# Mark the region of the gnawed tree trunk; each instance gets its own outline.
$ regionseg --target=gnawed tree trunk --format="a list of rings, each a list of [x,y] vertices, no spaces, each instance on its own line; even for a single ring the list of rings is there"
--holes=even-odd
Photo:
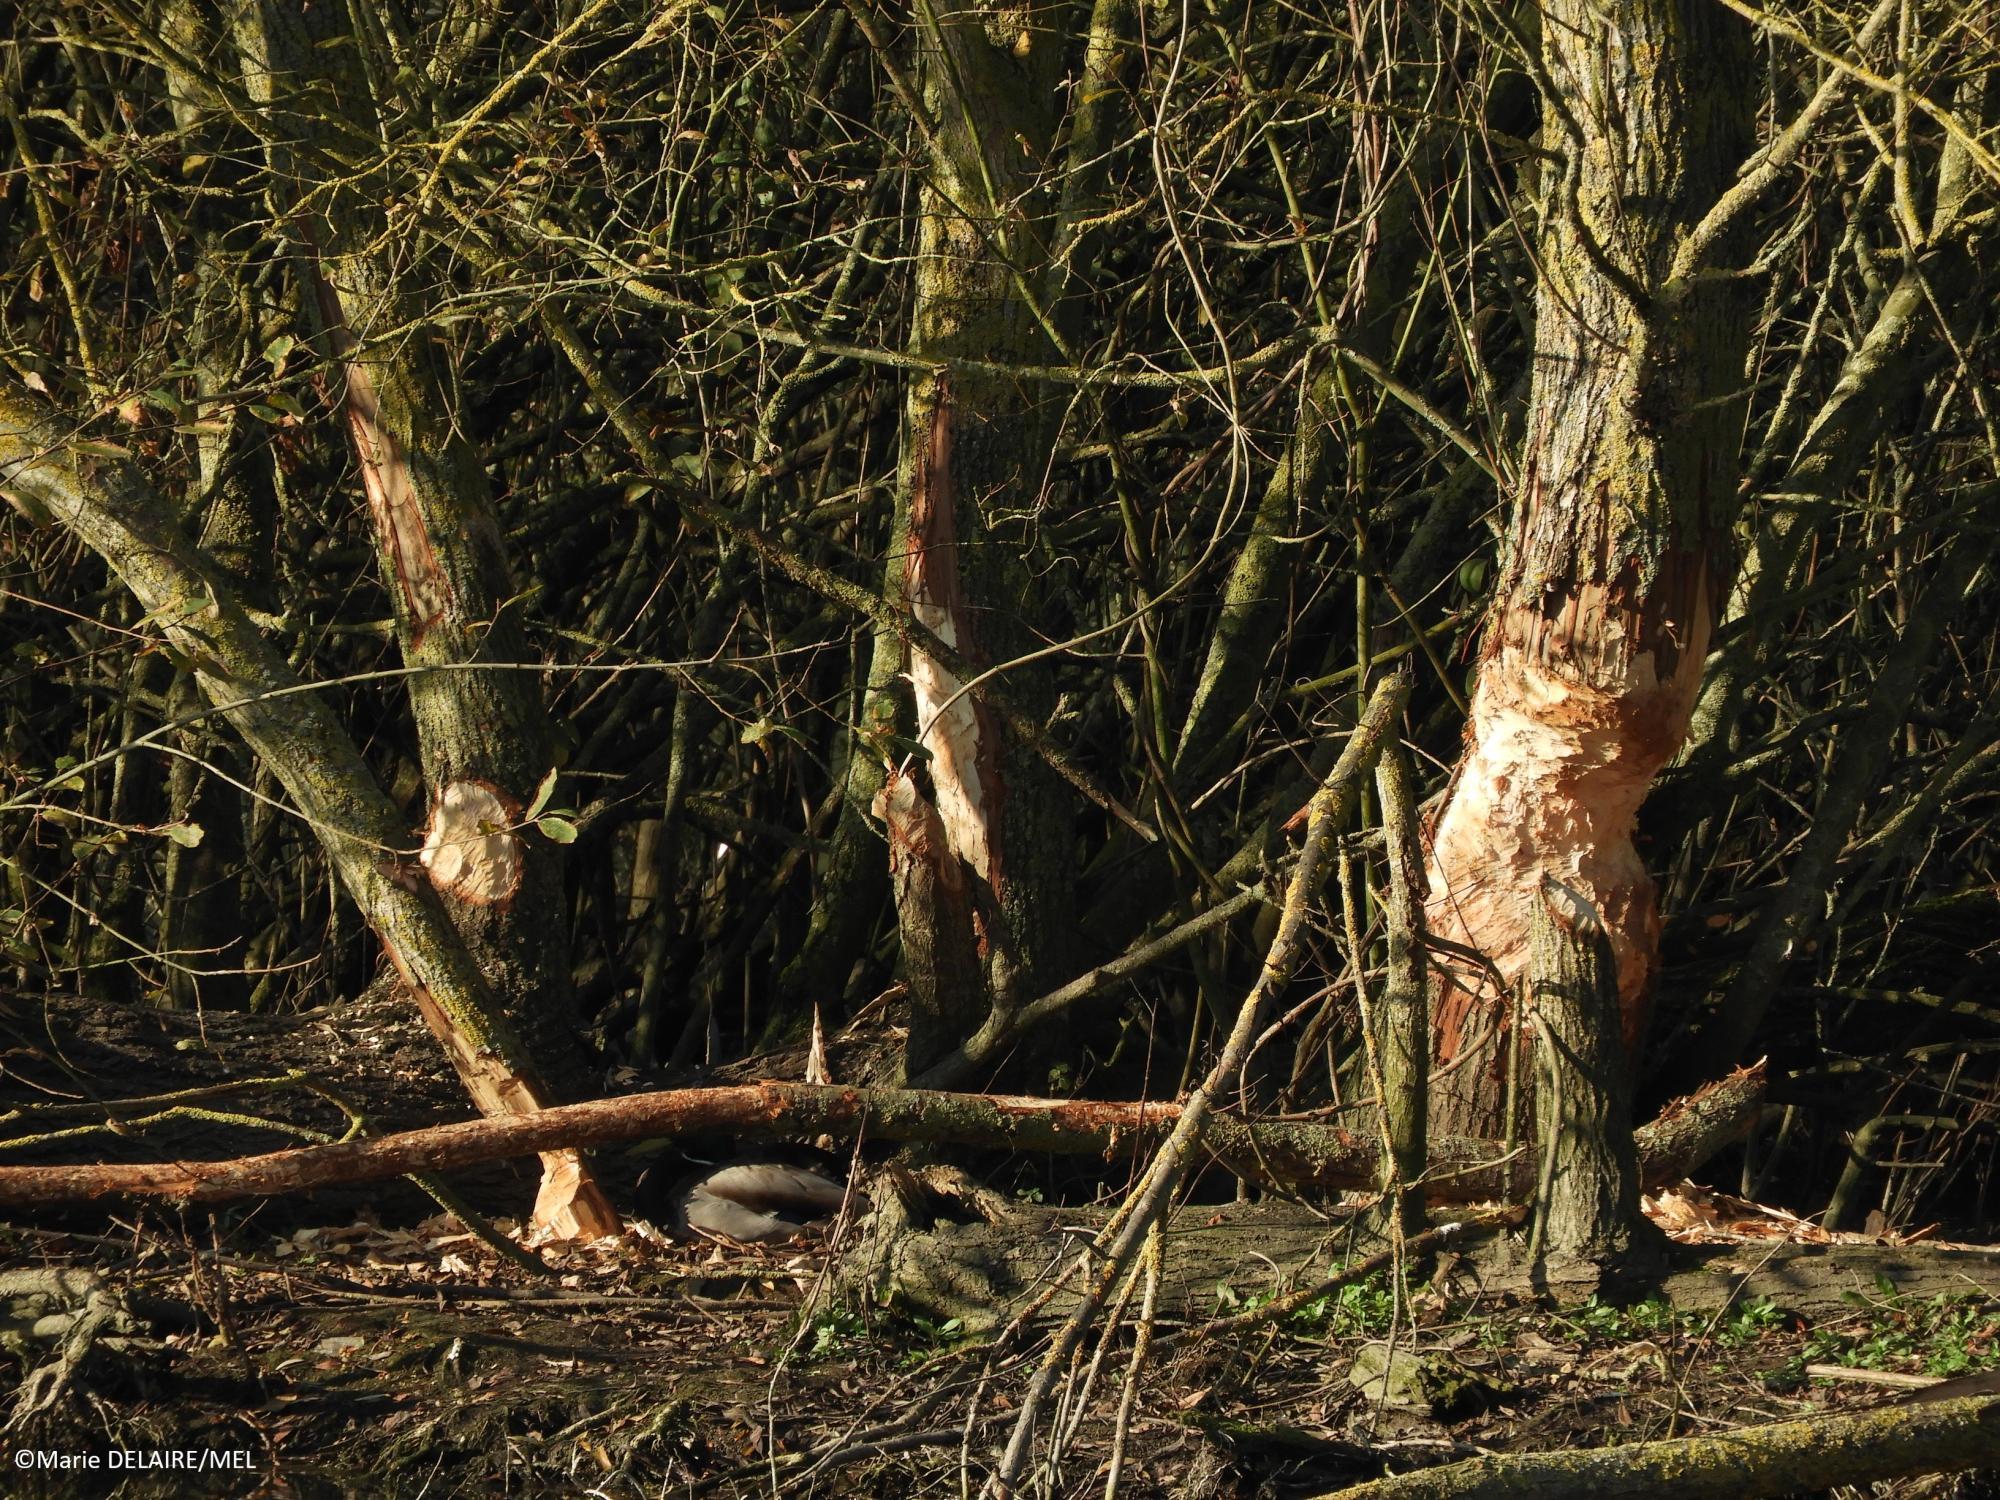
[[[157,623],[200,686],[279,781],[320,841],[337,877],[366,918],[478,1108],[487,1115],[532,1114],[551,1102],[531,1060],[415,858],[407,854],[410,834],[328,705],[253,628],[221,572],[186,538],[167,504],[121,455],[109,455],[18,389],[0,389],[0,489],[27,497],[104,558]],[[543,1156],[544,1178],[534,1215],[536,1226],[560,1238],[615,1233],[619,1219],[572,1151],[554,1149]]]
[[[1725,278],[1702,278],[1694,232],[1741,157],[1747,135],[1737,22],[1699,0],[1621,0],[1607,7],[1552,0],[1541,15],[1545,142],[1563,155],[1542,198],[1535,361],[1513,539],[1484,643],[1465,753],[1434,831],[1428,916],[1436,934],[1485,954],[1508,985],[1529,969],[1532,908],[1544,876],[1555,876],[1601,914],[1616,963],[1626,1046],[1642,1033],[1659,936],[1652,884],[1632,841],[1636,812],[1655,776],[1682,741],[1700,678],[1721,570],[1715,555],[1735,500],[1736,404],[1747,327]],[[1434,1041],[1440,1062],[1459,1063],[1435,1101],[1434,1123],[1469,1133],[1498,1134],[1508,1033],[1504,994],[1477,972],[1455,967],[1439,990]]]
[[[887,832],[890,874],[899,912],[911,913],[901,932],[905,965],[910,976],[908,1034],[904,1050],[905,1077],[916,1078],[977,1029],[988,1012],[982,969],[975,943],[974,894],[967,867],[954,855],[940,812],[925,800],[911,775],[893,771],[873,800],[873,812]]]
[[[1072,804],[1040,763],[956,675],[918,649],[909,659],[917,732],[929,759],[885,789],[911,828],[934,818],[943,839],[904,839],[898,848],[898,914],[913,1005],[940,1023],[948,1010],[963,1036],[989,1007],[1016,1005],[1062,976],[1073,927]],[[1037,364],[1060,352],[1048,310],[1035,290],[1047,259],[1048,215],[1035,176],[1051,153],[1065,29],[1050,15],[948,0],[922,12],[929,168],[921,199],[912,354]],[[899,589],[913,616],[977,668],[1004,663],[1034,647],[1043,620],[1026,557],[1050,459],[1051,414],[1046,393],[1018,379],[963,371],[913,376],[906,404],[903,475],[891,556],[903,559]],[[1009,693],[1039,718],[1052,699],[1045,668],[1033,664],[1007,673]],[[978,996],[952,995],[955,975],[928,964],[974,947],[985,979]],[[921,879],[912,878],[909,860],[918,850],[936,866]]]
[[[329,356],[344,375],[342,403],[404,662],[429,798],[421,863],[496,995],[561,1095],[585,1093],[589,1075],[574,1025],[561,848],[521,822],[554,764],[554,739],[529,651],[484,471],[448,398],[436,337],[403,284],[413,271],[407,245],[378,206],[393,192],[390,180],[345,169],[358,141],[380,137],[366,38],[343,28],[328,34],[292,0],[266,0],[239,16],[237,34],[248,92],[269,111],[290,170],[278,174],[295,201],[278,205],[301,244],[296,262]]]

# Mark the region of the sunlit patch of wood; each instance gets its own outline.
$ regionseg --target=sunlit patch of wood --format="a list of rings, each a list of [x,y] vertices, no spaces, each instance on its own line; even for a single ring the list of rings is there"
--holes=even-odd
[[[874,798],[871,811],[884,825],[887,836],[892,877],[901,881],[918,869],[928,871],[948,893],[957,894],[963,888],[963,872],[951,850],[947,831],[938,810],[923,797],[910,775],[892,772]]]
[[[384,948],[428,1028],[441,1046],[480,1113],[488,1118],[537,1114],[550,1105],[538,1080],[509,1068],[500,1058],[468,1037],[427,986],[420,982],[403,952],[384,935]],[[590,1240],[621,1233],[622,1220],[575,1150],[563,1146],[540,1153],[543,1174],[528,1228],[527,1240],[534,1244]]]
[[[935,803],[950,849],[984,880],[997,885],[999,878],[998,801],[1000,791],[994,725],[957,677],[922,652],[912,650],[911,674],[920,740],[930,756],[929,767]],[[950,388],[940,381],[923,451],[918,455],[912,489],[905,585],[913,616],[945,642],[970,656],[977,655],[963,596],[951,474],[953,410]]]
[[[434,799],[420,857],[433,885],[448,898],[477,905],[496,905],[510,900],[521,885],[525,862],[524,842],[514,828],[520,813],[519,806],[493,786],[473,779],[450,782]]]
[[[1636,1047],[1644,1025],[1660,934],[1653,886],[1633,841],[1638,810],[1653,780],[1680,743],[1691,713],[1710,629],[1705,570],[1695,565],[1683,585],[1658,588],[1651,608],[1631,608],[1616,585],[1592,584],[1504,612],[1493,624],[1472,705],[1467,753],[1431,835],[1427,920],[1433,933],[1482,954],[1509,986],[1528,969],[1531,904],[1544,876],[1552,876],[1590,902],[1604,923],[1618,966],[1620,1002],[1628,1046]],[[1492,986],[1467,973],[1448,983],[1437,1014],[1439,1058],[1453,1058],[1497,999]],[[1662,596],[1679,607],[1660,609]]]
[[[371,514],[410,620],[412,646],[421,646],[426,633],[449,613],[455,597],[433,548],[413,485],[408,454],[400,441],[382,423],[378,396],[371,375],[359,362],[347,365],[347,413]]]

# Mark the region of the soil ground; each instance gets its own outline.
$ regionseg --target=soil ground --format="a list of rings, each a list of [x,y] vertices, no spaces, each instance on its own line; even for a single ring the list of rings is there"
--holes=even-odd
[[[458,1497],[947,1496],[976,1493],[1039,1358],[1039,1329],[1004,1351],[934,1318],[853,1309],[831,1290],[839,1245],[812,1238],[775,1251],[683,1243],[644,1227],[597,1246],[544,1253],[548,1276],[508,1263],[408,1184],[398,1182],[204,1213],[56,1211],[0,1223],[0,1271],[89,1270],[133,1311],[131,1327],[101,1335],[48,1408],[0,1430],[0,1496]],[[1382,1278],[1345,1287],[1284,1320],[1205,1340],[1169,1337],[1194,1320],[1249,1309],[1275,1289],[1315,1279],[1274,1231],[1251,1228],[1248,1255],[1196,1259],[1223,1210],[1193,1212],[1180,1265],[1226,1266],[1174,1303],[1133,1394],[1120,1495],[1288,1498],[1487,1451],[1556,1449],[1692,1433],[1895,1398],[1895,1388],[1811,1376],[1810,1365],[1956,1377],[2000,1365],[2000,1258],[1848,1243],[1835,1284],[1800,1221],[1685,1194],[1657,1208],[1676,1235],[1712,1246],[1701,1269],[1668,1284],[1679,1303],[1585,1304],[1555,1313],[1489,1279],[1415,1277],[1399,1298]],[[407,1007],[372,997],[302,1018],[182,1013],[0,995],[0,1096],[9,1162],[229,1156],[363,1121],[380,1132],[462,1116],[465,1108]],[[1039,1494],[1103,1495],[1133,1341],[1129,1318],[1043,1422],[1063,1436]],[[0,1297],[0,1422],[59,1369],[61,1337]],[[523,1167],[498,1165],[453,1180],[477,1208],[517,1212],[533,1195]],[[1075,1199],[1030,1162],[984,1179],[1003,1191]],[[1992,1493],[1976,1476],[1880,1488],[1897,1496]],[[204,1474],[135,1467],[176,1453],[247,1465]],[[233,1089],[175,1110],[141,1098],[202,1085]],[[147,1130],[100,1124],[144,1108]],[[1355,1384],[1356,1360],[1391,1377]]]
[[[249,1470],[210,1474],[13,1469],[0,1477],[6,1495],[523,1496],[951,1495],[977,1483],[1008,1428],[1030,1366],[921,1321],[884,1314],[871,1321],[825,1296],[831,1247],[806,1240],[780,1251],[682,1245],[641,1230],[622,1241],[547,1256],[555,1276],[539,1279],[502,1262],[452,1220],[282,1230],[254,1212],[213,1227],[126,1219],[103,1234],[18,1227],[0,1230],[7,1265],[92,1268],[148,1311],[140,1335],[99,1344],[56,1405],[4,1435],[8,1465],[31,1453],[246,1452]],[[1808,1363],[1957,1376],[1995,1363],[2000,1298],[1974,1289],[1919,1300],[1870,1295],[1809,1319],[1761,1297],[1709,1314],[1648,1300],[1622,1309],[1594,1302],[1555,1313],[1507,1296],[1464,1301],[1416,1284],[1401,1306],[1381,1277],[1343,1290],[1281,1324],[1159,1352],[1139,1379],[1120,1492],[1129,1496],[1290,1497],[1485,1451],[1587,1446],[1698,1432],[1874,1402],[1898,1393],[1872,1384],[1810,1378]],[[1049,1494],[1102,1494],[1131,1338],[1117,1336],[1089,1394],[1053,1409],[1070,1433]],[[1417,1351],[1425,1377],[1357,1389],[1349,1375],[1381,1343]],[[1967,1478],[1911,1482],[1880,1494],[1969,1496],[1997,1492]],[[50,1355],[30,1346],[11,1361],[15,1378]],[[1218,1286],[1217,1311],[1241,1310],[1242,1293]]]

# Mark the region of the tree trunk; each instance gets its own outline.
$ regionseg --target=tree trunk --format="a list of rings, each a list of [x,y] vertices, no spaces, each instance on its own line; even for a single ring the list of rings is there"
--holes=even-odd
[[[1533,1241],[1551,1261],[1604,1260],[1629,1248],[1639,1223],[1639,1175],[1632,1128],[1628,1061],[1621,1041],[1615,961],[1602,922],[1576,894],[1549,879],[1532,911],[1531,980],[1535,1019],[1537,1140],[1540,1176]]]
[[[277,307],[264,297],[241,293],[247,271],[228,241],[238,194],[248,190],[243,163],[230,146],[224,124],[200,103],[201,88],[178,67],[168,66],[167,84],[185,172],[196,171],[207,194],[195,201],[190,218],[201,295],[192,334],[193,392],[212,420],[194,424],[195,492],[182,521],[247,605],[275,607],[278,583],[269,561],[276,545],[276,497],[269,450],[260,442],[263,424],[219,396],[231,389],[245,350],[266,347]],[[201,831],[192,848],[175,841],[165,851],[159,917],[160,945],[170,959],[165,995],[179,1008],[236,1007],[248,1001],[251,986],[241,970],[250,958],[237,877],[243,858],[244,795],[210,765],[229,753],[211,723],[183,730],[168,776],[168,817]],[[178,58],[208,58],[218,47],[212,18],[189,0],[173,0],[161,13]],[[190,672],[177,669],[168,702],[175,718],[199,709],[201,693]]]
[[[1072,803],[1035,756],[941,664],[914,650],[909,664],[927,787],[906,776],[890,786],[910,819],[935,818],[943,839],[904,844],[939,864],[921,880],[911,879],[907,859],[897,877],[898,911],[911,994],[930,1016],[921,1034],[937,1040],[934,1022],[969,1032],[988,1006],[1010,1006],[1052,986],[1066,969],[1073,921]],[[1048,309],[1035,288],[1047,259],[1048,212],[1035,187],[1054,135],[1063,30],[1015,12],[950,0],[926,11],[923,102],[930,121],[929,174],[923,189],[911,351],[921,356],[966,356],[1023,364],[1045,363],[1059,351]],[[981,374],[913,376],[906,404],[904,468],[892,554],[904,559],[900,589],[914,617],[978,668],[1007,662],[1033,648],[1047,624],[1026,560],[1050,462],[1052,415],[1045,392],[1019,379]],[[1008,690],[1034,717],[1045,717],[1053,698],[1046,669],[1037,663],[1008,672]],[[925,972],[929,959],[976,949],[984,976],[981,995],[948,994],[957,981],[948,967]]]
[[[28,496],[105,560],[159,625],[210,703],[214,703],[278,780],[323,846],[334,872],[369,923],[480,1111],[489,1115],[532,1114],[551,1102],[528,1053],[483,981],[476,964],[416,861],[403,854],[409,832],[322,696],[306,686],[250,623],[223,576],[178,527],[169,508],[127,461],[105,456],[25,392],[0,388],[0,488]],[[572,1151],[545,1154],[543,1188],[534,1213],[536,1224],[566,1238],[616,1232],[617,1217]]]
[[[345,413],[405,666],[430,806],[421,861],[490,985],[562,1094],[586,1092],[588,1071],[574,1026],[560,847],[520,823],[554,764],[553,737],[521,621],[485,474],[448,397],[435,337],[405,289],[405,248],[379,206],[392,184],[336,169],[352,153],[345,132],[378,133],[365,37],[343,30],[329,37],[290,0],[267,0],[238,24],[248,89],[297,133],[286,182],[297,201],[280,206],[303,243],[298,263],[329,354],[343,369]]]
[[[1632,841],[1637,806],[1685,733],[1707,648],[1721,566],[1715,555],[1735,498],[1739,384],[1747,328],[1726,278],[1701,278],[1699,221],[1726,183],[1746,139],[1738,23],[1698,0],[1620,0],[1608,7],[1554,0],[1542,12],[1541,58],[1552,94],[1544,103],[1544,137],[1566,160],[1547,169],[1540,238],[1535,361],[1512,544],[1484,644],[1465,752],[1433,836],[1429,917],[1435,933],[1486,955],[1502,980],[1454,968],[1439,988],[1434,1039],[1439,1061],[1460,1063],[1434,1107],[1434,1122],[1463,1133],[1498,1133],[1508,1030],[1504,989],[1528,968],[1532,914],[1544,876],[1555,876],[1601,914],[1616,966],[1626,1046],[1639,1042],[1659,938],[1652,884]]]

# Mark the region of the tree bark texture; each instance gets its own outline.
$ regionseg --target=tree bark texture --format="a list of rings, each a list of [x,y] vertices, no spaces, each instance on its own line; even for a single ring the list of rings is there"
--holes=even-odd
[[[1035,12],[959,0],[942,0],[922,11],[923,101],[929,120],[929,171],[922,191],[911,353],[1044,364],[1057,350],[1053,323],[1041,292],[1051,209],[1038,174],[1050,163],[1065,29]],[[1050,987],[1066,966],[1073,921],[1072,803],[1033,754],[942,664],[913,649],[909,665],[928,788],[897,792],[931,803],[944,835],[938,855],[956,860],[974,889],[951,901],[957,876],[940,868],[920,883],[897,875],[898,907],[912,994],[939,994],[951,979],[917,972],[926,955],[954,954],[971,942],[984,969],[983,1003],[1006,1005]],[[962,371],[913,375],[906,402],[903,472],[893,555],[903,559],[899,591],[915,617],[978,669],[1006,662],[1040,643],[1036,631],[1047,625],[1026,559],[1044,497],[1054,417],[1047,392],[1015,378]],[[1007,672],[1008,689],[1031,714],[1046,715],[1053,697],[1046,667],[1035,664]]]
[[[1747,328],[1726,281],[1693,274],[1676,259],[1747,145],[1738,22],[1699,0],[1621,0],[1607,7],[1555,0],[1541,9],[1545,141],[1563,160],[1546,168],[1538,265],[1535,360],[1512,538],[1484,643],[1465,753],[1434,831],[1428,918],[1439,935],[1483,953],[1510,984],[1528,967],[1533,910],[1543,876],[1554,875],[1601,912],[1615,960],[1628,1047],[1640,1039],[1659,935],[1652,886],[1631,838],[1640,801],[1683,737],[1702,671],[1722,569],[1716,553],[1735,502],[1739,383]],[[1469,972],[1454,972],[1440,989],[1434,1045],[1442,1062],[1479,1050],[1455,1071],[1437,1117],[1450,1128],[1493,1133],[1502,1091],[1506,997]]]
[[[367,919],[480,1111],[492,1115],[530,1113],[550,1102],[525,1047],[495,1000],[439,898],[408,849],[410,834],[323,697],[309,688],[251,625],[222,575],[176,525],[169,506],[124,458],[84,439],[24,392],[0,389],[0,487],[29,496],[109,564],[182,655],[201,688],[279,781],[320,842],[339,881]],[[570,1152],[547,1155],[538,1221],[560,1233],[612,1233],[618,1219]]]
[[[1978,1467],[2000,1461],[2000,1397],[1976,1396],[1911,1408],[1889,1406],[1662,1441],[1541,1454],[1493,1455],[1341,1489],[1340,1500],[1615,1500],[1672,1495],[1677,1500],[1739,1500],[1824,1491],[1835,1487]]]
[[[1620,1034],[1615,959],[1599,916],[1573,893],[1550,879],[1534,907],[1530,969],[1534,1013],[1535,1097],[1540,1184],[1536,1199],[1537,1242],[1551,1260],[1597,1259],[1625,1250],[1639,1221],[1639,1177],[1632,1132],[1628,1059]]]
[[[396,185],[343,170],[345,132],[379,133],[374,87],[354,38],[304,13],[295,0],[261,0],[238,16],[237,36],[248,93],[271,114],[278,138],[296,141],[278,178],[293,200],[275,205],[300,241],[298,262],[327,352],[344,374],[343,411],[367,504],[380,577],[392,605],[418,737],[429,810],[422,863],[494,991],[564,1094],[582,1090],[587,1074],[573,1023],[561,847],[520,823],[554,761],[554,739],[524,630],[485,472],[450,396],[445,359],[411,282],[423,269],[381,207]]]

